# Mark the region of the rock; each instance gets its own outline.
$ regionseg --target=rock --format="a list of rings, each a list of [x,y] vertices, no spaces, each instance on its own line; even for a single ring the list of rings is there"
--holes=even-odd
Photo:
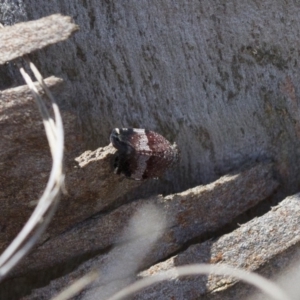
[[[74,32],[78,30],[78,26],[73,23],[71,18],[67,16],[63,16],[59,14],[55,14],[38,20],[20,23],[10,26],[5,27],[0,29],[0,50],[1,54],[0,61],[0,65],[34,51],[67,39]]]
[[[272,194],[279,184],[273,177],[272,164],[268,164],[258,164],[251,168],[223,177],[211,184],[190,189],[184,192],[164,197],[160,196],[145,200],[141,200],[126,204],[106,214],[100,214],[83,222],[72,229],[50,240],[39,247],[31,255],[27,257],[11,275],[13,277],[38,273],[45,269],[59,265],[63,265],[66,261],[85,256],[92,253],[104,253],[93,260],[93,264],[88,261],[85,265],[101,268],[117,260],[122,260],[122,251],[126,253],[126,247],[110,250],[117,242],[130,248],[131,241],[120,237],[120,229],[126,227],[134,213],[140,209],[146,204],[156,205],[165,215],[167,222],[167,226],[162,236],[152,250],[140,264],[140,268],[144,268],[171,255],[171,254],[184,248],[186,244],[197,237],[205,236],[207,232],[219,229],[235,217]],[[69,276],[73,278],[87,269],[83,266]]]

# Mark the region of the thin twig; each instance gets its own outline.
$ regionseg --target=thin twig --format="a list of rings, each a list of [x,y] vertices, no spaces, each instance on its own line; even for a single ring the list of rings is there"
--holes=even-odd
[[[62,300],[69,299],[74,296],[85,288],[93,282],[98,278],[98,272],[94,271],[92,271],[74,282],[73,284],[68,287],[63,291],[53,298],[50,300]]]
[[[247,283],[251,284],[259,289],[274,300],[291,300],[282,289],[277,286],[276,284],[257,274],[240,269],[237,269],[224,264],[217,265],[201,264],[192,264],[194,265],[183,266],[171,269],[169,271],[163,272],[157,275],[145,278],[137,281],[118,292],[107,300],[117,300],[125,298],[153,284],[161,282],[167,280],[171,280],[180,276],[201,275],[209,275],[211,274],[227,276],[232,276],[237,278]]]
[[[64,137],[63,126],[61,116],[57,105],[49,90],[45,86],[42,77],[33,64],[29,62],[30,66],[34,68],[34,74],[38,73],[37,80],[43,82],[41,85],[50,99],[54,113],[55,119],[51,118],[46,106],[39,94],[30,77],[22,66],[20,69],[21,74],[28,85],[40,109],[53,161],[51,172],[48,182],[43,194],[39,200],[37,206],[29,219],[19,234],[0,257],[0,280],[2,280],[12,269],[30,250],[36,243],[38,239],[45,230],[53,215],[57,206],[62,187],[64,183],[63,164]]]

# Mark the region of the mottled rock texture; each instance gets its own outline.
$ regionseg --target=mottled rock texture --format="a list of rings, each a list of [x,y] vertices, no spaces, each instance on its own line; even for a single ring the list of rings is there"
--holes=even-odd
[[[205,239],[218,236],[226,223],[236,227],[236,217],[261,202],[265,207],[243,216],[246,221],[299,190],[300,174],[300,147],[299,75],[300,5],[295,1],[215,1],[115,1],[19,1],[25,19],[34,20],[57,13],[73,17],[80,30],[65,42],[53,45],[34,53],[31,57],[55,91],[62,110],[66,135],[65,156],[66,184],[68,194],[63,197],[53,221],[37,247],[0,287],[2,298],[19,297],[39,286],[47,286],[44,292],[52,295],[66,284],[74,274],[84,273],[86,265],[95,266],[97,261],[113,259],[110,249],[137,206],[148,201],[155,203],[165,210],[171,225],[140,268],[149,268],[156,260],[168,262],[169,256],[183,257],[194,249],[191,260],[211,249],[218,249],[221,241],[242,257],[246,252],[255,270],[270,269],[268,276],[280,271],[298,252],[297,241],[293,244],[286,243],[285,237],[299,232],[285,225],[270,242],[285,245],[280,253],[269,249],[256,265],[257,249],[249,244],[243,248],[238,242],[231,244],[224,236],[213,242]],[[4,249],[20,229],[30,214],[45,185],[51,164],[48,147],[37,110],[27,87],[16,87],[19,82],[14,63],[0,66],[0,87],[4,89],[0,95],[0,186],[0,249]],[[181,152],[180,163],[158,180],[144,182],[127,180],[112,173],[110,165],[116,150],[107,145],[110,132],[114,127],[137,127],[155,130],[172,142],[176,142]],[[65,30],[54,33],[61,23],[57,22],[52,26],[35,27],[41,35],[31,35],[32,43],[26,44],[26,35],[35,23],[22,24],[25,34],[11,33],[12,40],[6,38],[2,49],[10,50],[6,45],[19,45],[2,62],[66,38]],[[233,299],[246,293],[245,285],[236,284],[221,295]],[[254,231],[259,242],[271,237],[268,233],[268,224],[260,222]],[[211,258],[207,253],[207,261],[217,263],[220,259],[226,261],[226,257],[213,250]],[[277,264],[278,268],[271,268],[274,256],[284,259]],[[213,294],[208,289],[203,296],[212,299],[222,294]],[[64,18],[71,33],[78,27]],[[293,197],[294,213],[299,211]],[[234,235],[246,226],[229,233]],[[233,173],[241,176],[221,177]],[[58,279],[51,285],[47,285],[51,279]],[[72,271],[69,277],[60,277]],[[180,299],[179,290],[174,299]],[[264,218],[276,213],[271,211]],[[287,206],[285,201],[280,210]]]

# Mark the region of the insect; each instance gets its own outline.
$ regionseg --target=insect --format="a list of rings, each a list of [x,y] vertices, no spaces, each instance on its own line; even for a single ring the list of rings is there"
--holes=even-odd
[[[137,180],[141,180],[149,178],[153,178],[161,176],[167,168],[171,167],[179,158],[179,151],[175,142],[173,145],[161,135],[153,131],[144,129],[128,128],[114,128],[110,136],[110,140],[112,144],[118,151],[117,151],[114,163],[114,172],[117,174],[124,174],[126,177]]]

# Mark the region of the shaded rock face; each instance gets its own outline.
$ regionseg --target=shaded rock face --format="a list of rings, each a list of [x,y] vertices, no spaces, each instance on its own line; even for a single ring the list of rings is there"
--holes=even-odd
[[[27,15],[24,2],[21,0],[20,1],[16,0],[11,0],[13,1],[2,1],[1,5],[0,6],[0,23],[5,26],[10,26],[20,22],[24,22],[27,21]]]
[[[41,5],[35,1],[26,2],[26,10],[31,20],[50,14],[59,12],[74,16],[74,20],[80,27],[80,32],[63,44],[39,52],[37,58],[43,70],[64,78],[70,95],[67,101],[79,118],[89,150],[107,145],[107,138],[112,128],[133,127],[154,130],[177,144],[181,152],[181,161],[178,167],[168,174],[162,184],[157,183],[153,188],[158,193],[173,193],[201,184],[211,182],[244,163],[268,158],[276,160],[279,170],[290,190],[297,191],[299,179],[299,108],[298,103],[299,93],[297,89],[299,53],[294,49],[299,39],[298,6],[291,0],[284,7],[281,1],[273,1],[261,6],[255,1],[232,1],[225,3],[218,1],[213,4],[209,1],[180,2],[166,1],[162,4],[145,1],[120,2],[94,1],[54,1]],[[285,11],[284,16],[277,12]]]

